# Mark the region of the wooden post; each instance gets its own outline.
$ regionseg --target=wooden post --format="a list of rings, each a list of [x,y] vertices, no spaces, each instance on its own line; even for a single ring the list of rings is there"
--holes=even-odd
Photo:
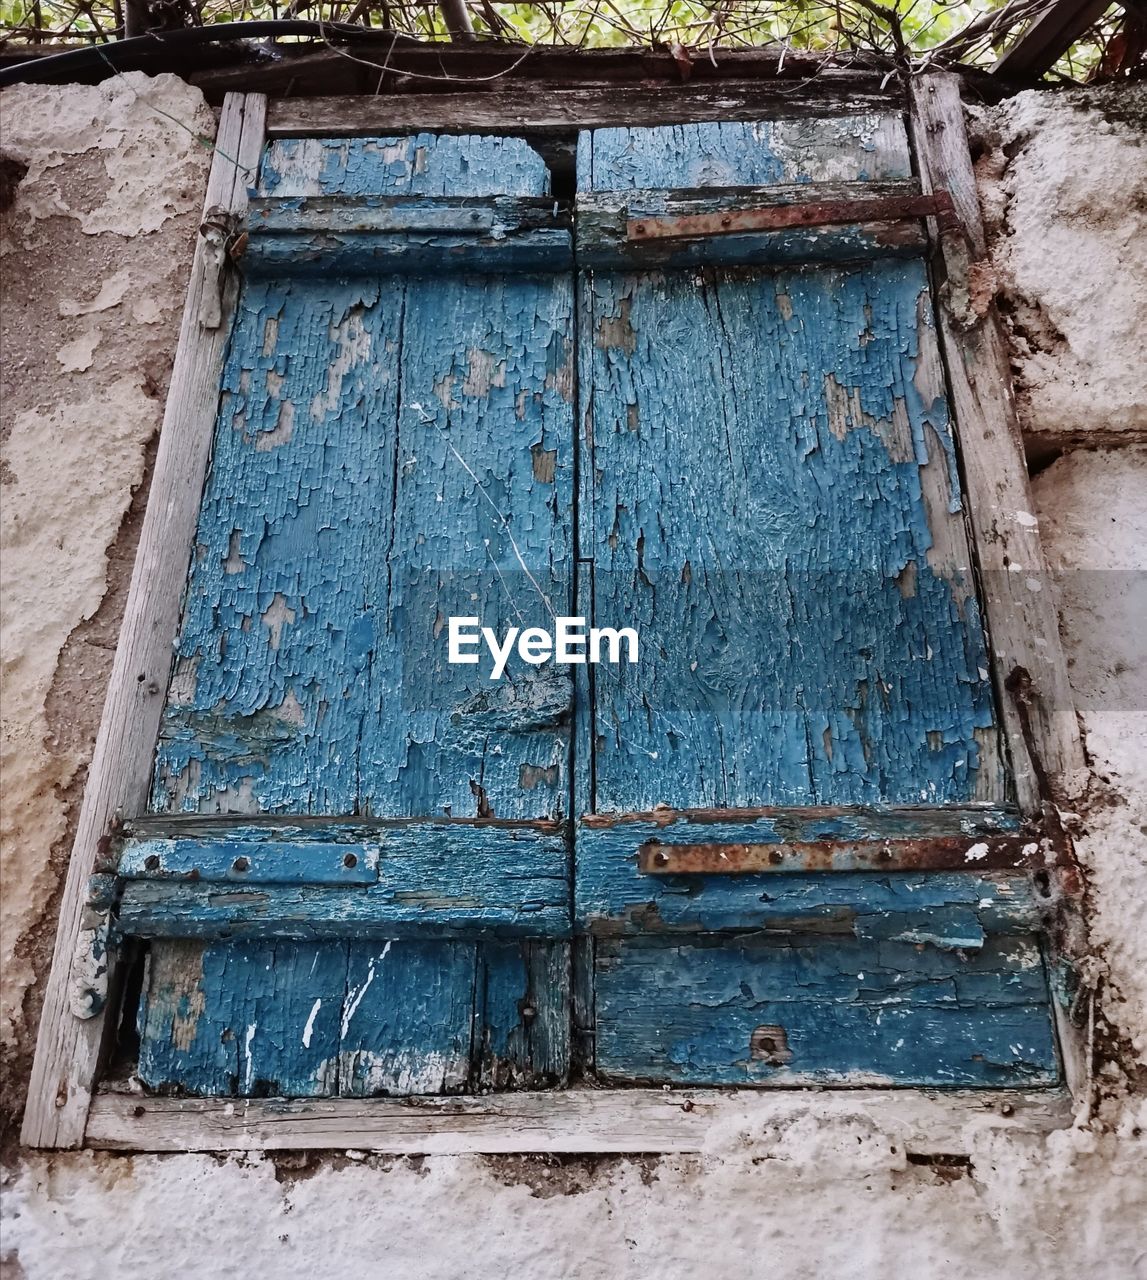
[[[948,190],[967,239],[951,232],[941,240],[939,259],[940,287],[939,323],[958,433],[965,488],[982,578],[982,592],[1003,722],[1009,743],[1021,807],[1029,814],[1040,809],[1039,771],[1029,752],[1019,707],[1003,685],[1018,668],[1030,673],[1030,741],[1054,794],[1067,798],[1078,793],[1086,781],[1086,768],[1058,627],[1058,619],[1039,534],[1011,383],[1007,349],[991,297],[978,297],[975,270],[986,257],[986,241],[962,110],[958,75],[932,72],[911,82],[912,125],[923,191]]]
[[[219,288],[219,278],[209,270],[207,241],[201,236],[196,250],[149,498],[117,649],[66,878],[51,971],[46,988],[21,1140],[30,1146],[70,1148],[82,1143],[105,1033],[104,1003],[90,983],[93,975],[112,986],[114,957],[91,959],[87,944],[94,934],[87,884],[116,821],[143,812],[149,787],[151,765],[167,687],[180,608],[216,414],[229,322],[206,328],[200,319],[206,290]],[[204,207],[240,217],[245,213],[248,185],[254,181],[264,135],[265,100],[259,95],[229,94],[223,108]],[[233,311],[234,284],[222,310]]]

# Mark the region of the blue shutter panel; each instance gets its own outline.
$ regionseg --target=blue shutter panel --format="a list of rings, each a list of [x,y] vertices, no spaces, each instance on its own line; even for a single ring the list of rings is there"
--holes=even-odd
[[[536,222],[550,209],[548,172],[538,154],[515,139],[425,137],[271,142],[264,153],[258,209],[282,235],[253,228],[154,780],[153,819],[124,853],[121,928],[153,938],[140,1015],[140,1076],[148,1086],[208,1093],[366,1096],[550,1083],[565,1076],[568,1057],[568,942],[568,850],[559,823],[568,814],[571,680],[519,664],[510,683],[491,687],[483,669],[447,666],[446,621],[451,614],[479,616],[491,628],[544,624],[572,598],[573,290],[569,273],[455,267],[448,254],[471,251],[475,239],[435,239],[434,226],[458,220],[458,201],[491,195],[525,200]],[[349,224],[385,214],[431,231],[381,233],[369,241],[329,234],[316,245],[297,225],[316,216],[307,202]],[[552,247],[570,233],[542,229],[537,239]]]
[[[814,871],[817,865],[878,866],[879,842],[895,837],[975,839],[1017,826],[1010,813],[924,261],[908,236],[887,244],[861,227],[639,246],[656,268],[627,267],[639,254],[624,228],[688,199],[707,212],[703,192],[755,186],[906,179],[912,172],[902,121],[889,117],[602,130],[582,136],[579,151],[580,204],[594,222],[578,241],[596,247],[614,225],[618,239],[581,277],[580,369],[589,457],[582,460],[579,542],[597,626],[636,625],[642,639],[639,665],[597,669],[585,692],[593,761],[578,758],[577,920],[593,934],[596,1067],[607,1079],[695,1084],[1047,1084],[1058,1072],[1031,892],[1015,876]],[[657,874],[656,860],[680,848],[714,874]],[[736,875],[738,861],[766,868]]]

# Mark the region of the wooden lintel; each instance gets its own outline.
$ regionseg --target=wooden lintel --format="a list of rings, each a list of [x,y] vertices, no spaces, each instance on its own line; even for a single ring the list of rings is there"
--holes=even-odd
[[[817,79],[815,91],[800,94],[793,85],[777,80],[725,81],[678,85],[645,82],[629,86],[606,84],[593,86],[521,83],[472,91],[395,93],[378,95],[275,99],[268,106],[268,137],[378,136],[413,131],[562,134],[593,128],[666,124],[680,122],[843,114],[901,109],[898,96]]]
[[[123,1151],[257,1151],[354,1149],[388,1154],[436,1154],[695,1153],[706,1151],[717,1132],[763,1133],[767,1127],[808,1115],[838,1121],[860,1117],[896,1138],[910,1154],[932,1155],[968,1153],[972,1135],[985,1129],[1040,1135],[1072,1124],[1071,1096],[1064,1090],[938,1091],[910,1090],[572,1090],[482,1096],[311,1100],[182,1099],[106,1093],[93,1099],[85,1142],[92,1148]]]

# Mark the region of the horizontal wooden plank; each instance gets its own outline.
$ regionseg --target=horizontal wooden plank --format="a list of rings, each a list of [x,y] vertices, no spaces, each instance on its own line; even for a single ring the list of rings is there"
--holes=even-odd
[[[553,134],[575,129],[729,119],[779,118],[849,114],[897,107],[897,96],[850,84],[834,93],[832,79],[823,81],[816,96],[807,97],[794,92],[794,86],[759,81],[662,85],[645,83],[621,93],[612,85],[584,86],[515,84],[501,89],[439,93],[420,92],[372,96],[273,99],[269,106],[268,133],[271,138],[382,135],[411,129],[462,132]]]
[[[1059,1073],[1046,978],[1038,945],[1032,937],[993,937],[976,951],[958,952],[904,942],[799,936],[782,941],[758,935],[723,939],[619,939],[598,943],[595,970],[596,1068],[604,1078],[654,1083],[804,1085],[821,1083],[940,1085],[970,1087],[1045,1085],[1057,1082]]]
[[[250,237],[280,234],[398,232],[449,232],[473,236],[507,235],[517,231],[569,227],[570,221],[552,197],[504,196],[416,196],[340,195],[333,196],[259,197],[250,200],[246,225]]]
[[[472,197],[427,195],[413,196],[328,196],[260,197],[252,201],[247,220],[248,239],[242,266],[251,274],[297,273],[351,275],[386,273],[417,274],[431,267],[436,270],[553,271],[569,269],[572,261],[571,219],[552,198],[521,196]]]
[[[1065,1090],[928,1091],[904,1090],[778,1091],[662,1089],[605,1090],[573,1089],[567,1091],[445,1098],[294,1100],[183,1099],[104,1093],[93,1098],[86,1135],[87,1145],[98,1149],[153,1152],[354,1149],[393,1154],[697,1153],[709,1150],[720,1134],[764,1134],[768,1128],[809,1117],[832,1122],[858,1120],[872,1124],[911,1154],[968,1154],[974,1135],[987,1129],[1041,1135],[1072,1124],[1071,1099]]]
[[[908,806],[819,805],[676,809],[666,806],[643,812],[603,812],[583,815],[579,822],[588,829],[645,828],[657,834],[672,829],[688,840],[768,840],[873,839],[986,835],[1020,830],[1020,816],[1013,810],[988,803],[975,803],[966,805]],[[650,838],[639,833],[638,839]]]
[[[754,929],[788,932],[807,930],[859,936],[881,936],[958,947],[978,947],[986,935],[998,931],[1029,932],[1039,928],[1039,902],[1029,879],[1017,874],[961,872],[881,872],[760,873],[735,876],[713,875],[647,876],[638,870],[638,843],[621,829],[580,831],[577,842],[576,918],[579,924],[600,935],[643,932],[668,933]]]
[[[247,222],[248,240],[243,258],[245,271],[254,274],[309,274],[366,275],[385,273],[417,274],[431,268],[437,271],[485,270],[504,272],[559,271],[573,264],[569,213],[562,213],[553,199],[532,197],[342,196],[261,197],[252,202]]]
[[[445,836],[452,831],[463,833],[468,830],[501,831],[532,831],[550,835],[562,834],[566,829],[565,821],[552,819],[474,818],[436,816],[416,817],[313,816],[302,814],[221,814],[207,815],[174,813],[145,815],[125,823],[124,832],[127,840],[182,839],[261,841],[322,841],[348,843],[379,841],[385,832],[400,832],[413,828]]]
[[[568,846],[563,836],[524,829],[435,824],[395,828],[378,833],[377,855],[365,845],[338,845],[343,854],[360,849],[363,861],[377,856],[378,882],[363,886],[277,883],[242,884],[234,873],[224,873],[230,883],[180,879],[132,879],[125,884],[118,915],[120,932],[131,936],[208,938],[226,935],[254,938],[399,937],[428,930],[440,936],[461,932],[491,933],[541,937],[564,936],[569,928]],[[257,845],[240,844],[249,863],[274,857],[274,843],[262,855]],[[204,846],[221,865],[226,859],[226,846]],[[188,844],[175,843],[185,861],[195,860]]]
[[[564,875],[494,893],[487,882],[468,892],[465,887],[441,893],[418,888],[398,892],[382,884],[366,888],[298,887],[282,885],[221,887],[177,881],[128,881],[124,888],[118,914],[118,931],[123,936],[209,938],[223,937],[300,939],[488,936],[567,937],[570,931],[568,892]]]

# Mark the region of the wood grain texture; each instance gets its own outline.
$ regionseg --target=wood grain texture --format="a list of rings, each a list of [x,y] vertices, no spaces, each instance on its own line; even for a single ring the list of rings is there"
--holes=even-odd
[[[581,364],[592,431],[593,488],[578,545],[593,557],[595,622],[624,618],[639,627],[644,651],[640,666],[599,673],[595,686],[595,805],[600,809],[776,804],[956,802],[1004,795],[986,657],[962,516],[953,442],[922,262],[882,262],[849,270],[786,272],[592,273]],[[582,137],[579,164],[594,187],[646,189],[655,182],[709,184],[902,176],[908,162],[901,122],[889,120],[760,125],[600,132]]]
[[[616,830],[579,833],[576,923],[598,935],[756,930],[825,932],[933,943],[955,948],[977,948],[993,932],[1035,932],[1041,925],[1040,905],[1027,878],[1006,873],[932,872],[873,873],[869,872],[771,873],[731,877],[717,875],[650,877],[638,873],[636,845]]]
[[[252,202],[247,221],[249,237],[243,257],[244,272],[249,275],[322,275],[437,274],[441,272],[535,273],[568,270],[572,267],[572,238],[568,213],[563,213],[552,199],[537,197],[350,196],[261,197]]]
[[[730,939],[598,941],[596,965],[596,1065],[603,1078],[698,1085],[754,1084],[778,1087],[831,1083],[857,1085],[899,1084],[1000,1087],[1055,1084],[1060,1076],[1040,948],[1031,937],[994,937],[972,954],[902,942],[795,935],[783,941],[753,936]]]
[[[516,84],[505,89],[347,97],[277,98],[270,103],[267,132],[273,138],[389,135],[412,130],[441,130],[447,133],[518,133],[546,136],[586,128],[734,119],[752,120],[772,117],[866,113],[887,110],[894,95],[878,93],[878,78],[867,89],[845,84],[836,92],[832,80],[818,80],[815,97],[792,92],[792,86],[773,86],[759,79],[728,83],[661,86],[648,83],[626,90],[608,84],[581,88],[561,84],[543,85]]]
[[[1001,683],[1018,667],[1030,673],[1033,689],[1031,719],[1036,751],[1053,789],[1064,798],[1074,795],[1086,784],[1087,773],[1028,476],[1011,384],[1006,345],[993,307],[973,304],[968,294],[970,266],[983,258],[985,241],[956,75],[942,73],[914,78],[911,88],[913,129],[924,190],[949,190],[967,234],[967,248],[951,236],[942,245],[944,280],[939,311],[940,330],[959,434],[963,478],[975,540],[994,669]],[[1015,705],[1000,688],[999,701],[1019,797],[1027,813],[1039,810],[1039,787]]]
[[[141,1098],[137,1095],[103,1094],[94,1098],[87,1134],[89,1146],[126,1151],[356,1149],[398,1154],[595,1153],[697,1153],[714,1150],[713,1143],[722,1133],[762,1134],[811,1114],[830,1123],[858,1118],[890,1133],[910,1154],[971,1154],[973,1136],[988,1130],[1039,1136],[1072,1124],[1070,1099],[1064,1090],[943,1091],[854,1089],[832,1092],[720,1090],[572,1089],[566,1092],[502,1094],[492,1097],[425,1098],[412,1105],[408,1100],[256,1100]]]
[[[310,942],[168,942],[151,950],[141,998],[139,1079],[150,1090],[235,1097],[364,1097],[456,1093],[469,1089],[538,1087],[562,1081],[568,1071],[568,948],[563,944],[417,940],[326,940]]]
[[[196,250],[151,488],[101,724],[90,766],[61,905],[51,973],[47,983],[21,1138],[29,1146],[74,1147],[81,1143],[103,1037],[103,1017],[80,1020],[70,1012],[70,990],[77,961],[73,950],[81,930],[88,880],[116,816],[138,814],[145,806],[152,756],[166,689],[191,543],[211,441],[228,326],[205,330],[198,321],[205,283],[202,243]],[[203,208],[222,206],[241,218],[262,145],[265,104],[260,96],[231,95],[224,106]]]

